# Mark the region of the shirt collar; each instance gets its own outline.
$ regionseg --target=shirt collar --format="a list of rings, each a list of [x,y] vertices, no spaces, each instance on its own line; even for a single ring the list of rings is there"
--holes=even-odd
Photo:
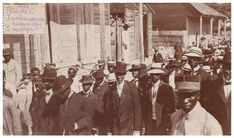
[[[50,90],[46,91],[47,96],[48,95],[52,95],[53,93],[51,88]]]
[[[160,80],[159,80],[154,84],[153,85],[154,87],[158,87],[160,83]]]
[[[117,88],[119,89],[123,89],[124,81],[119,84],[117,81]]]
[[[197,72],[200,68],[199,65],[197,66],[193,69],[193,72]]]
[[[189,118],[197,118],[197,115],[201,113],[200,112],[201,106],[199,102],[197,101],[196,105],[195,106],[190,112],[186,114],[185,113],[183,110],[183,114],[185,114],[184,116],[184,117]]]
[[[70,90],[70,93],[68,97],[69,99],[73,94],[74,92]]]

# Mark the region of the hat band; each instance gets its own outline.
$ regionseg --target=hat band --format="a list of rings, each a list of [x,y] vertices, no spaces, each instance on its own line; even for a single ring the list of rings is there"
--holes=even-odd
[[[197,54],[201,56],[203,54],[199,51],[191,49],[188,53],[193,53]]]
[[[181,81],[183,82],[178,82],[174,83],[176,84],[176,89],[178,90],[182,89],[187,90],[196,90],[196,91],[200,90],[200,83],[198,82],[191,82]]]

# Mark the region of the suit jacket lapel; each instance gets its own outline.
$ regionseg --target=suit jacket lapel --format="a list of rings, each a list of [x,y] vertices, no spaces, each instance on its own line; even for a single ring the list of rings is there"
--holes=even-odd
[[[120,100],[121,98],[120,103],[120,105],[124,102],[128,93],[129,89],[127,85],[126,86],[126,82],[124,82],[124,83],[121,95]]]

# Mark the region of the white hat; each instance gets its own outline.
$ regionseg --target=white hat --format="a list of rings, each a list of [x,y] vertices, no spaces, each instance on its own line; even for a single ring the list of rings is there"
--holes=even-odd
[[[152,63],[151,68],[152,69],[147,72],[149,74],[163,74],[167,73],[163,70],[162,65],[162,63]]]
[[[203,57],[203,54],[201,49],[197,47],[191,47],[188,51],[188,52],[184,54],[185,56],[192,57],[199,57],[199,58]]]
[[[191,67],[187,62],[182,68],[182,70],[187,71],[192,71]]]

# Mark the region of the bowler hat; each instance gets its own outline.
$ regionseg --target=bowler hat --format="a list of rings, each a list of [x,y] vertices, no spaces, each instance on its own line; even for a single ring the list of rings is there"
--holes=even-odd
[[[104,71],[100,69],[99,69],[93,73],[93,77],[96,79],[103,78],[105,77]]]
[[[56,79],[57,75],[56,69],[52,68],[45,68],[43,73],[42,76],[42,80],[47,82],[48,81],[52,81]]]
[[[122,73],[126,74],[127,70],[126,71],[127,67],[127,64],[123,62],[116,62],[116,68],[114,70],[115,73]]]
[[[91,75],[83,75],[81,80],[79,81],[84,84],[90,83],[94,83],[92,82],[94,81]]]
[[[105,60],[104,59],[100,59],[99,61],[98,59],[98,65],[104,65],[105,64]]]
[[[142,68],[140,64],[133,64],[131,69],[128,70],[132,72],[133,71],[137,71],[141,69]]]
[[[58,94],[62,92],[68,88],[69,88],[72,83],[72,81],[71,80],[66,78],[64,75],[62,75],[58,76],[54,81],[54,84],[52,90],[54,94]]]
[[[54,63],[45,63],[45,68],[56,68],[56,64]]]
[[[195,92],[200,90],[200,76],[198,75],[178,75],[180,76],[175,76],[175,92],[180,93],[188,93]]]
[[[12,52],[11,48],[4,48],[3,51],[3,56],[11,55],[11,50]]]

